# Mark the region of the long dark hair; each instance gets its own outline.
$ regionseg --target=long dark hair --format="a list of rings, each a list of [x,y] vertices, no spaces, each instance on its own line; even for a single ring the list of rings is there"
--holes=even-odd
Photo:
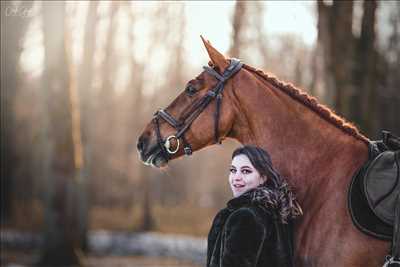
[[[235,149],[232,155],[232,159],[239,155],[246,155],[254,167],[265,180],[265,182],[254,190],[251,190],[249,193],[253,202],[260,203],[268,208],[274,209],[278,214],[282,223],[287,223],[289,219],[293,219],[303,214],[301,208],[288,184],[273,167],[270,155],[263,149],[259,147],[250,145],[246,145]]]

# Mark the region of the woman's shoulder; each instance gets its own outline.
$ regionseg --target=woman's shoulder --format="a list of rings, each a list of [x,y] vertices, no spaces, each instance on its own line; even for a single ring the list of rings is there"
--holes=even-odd
[[[214,218],[214,220],[217,220],[228,217],[232,212],[233,211],[226,207],[221,209],[217,212],[217,213]]]
[[[224,209],[219,210],[216,215],[215,215],[212,223],[212,227],[218,226],[222,226],[226,220],[230,215],[232,212],[231,210],[227,208],[222,208]]]
[[[224,224],[228,221],[233,222],[240,220],[251,221],[270,221],[272,218],[272,212],[267,209],[266,208],[254,205],[248,205],[233,209],[226,207],[218,211],[213,220],[212,225],[217,226]]]
[[[230,214],[228,218],[227,223],[235,223],[239,222],[252,223],[254,222],[263,224],[270,223],[273,218],[272,215],[271,211],[262,207],[255,205],[247,205],[249,206],[244,206],[239,208],[235,210]]]

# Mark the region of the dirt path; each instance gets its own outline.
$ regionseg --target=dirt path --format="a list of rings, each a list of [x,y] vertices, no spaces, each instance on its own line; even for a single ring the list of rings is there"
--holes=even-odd
[[[104,256],[90,255],[84,260],[85,267],[200,267],[200,265],[196,265],[190,262],[175,259],[171,258],[165,258],[137,256]],[[27,251],[5,250],[1,252],[1,266],[8,267],[25,267],[32,266],[35,261],[38,257],[37,251]]]
[[[180,266],[193,267],[198,267],[205,265],[206,251],[206,239],[182,235],[164,234],[155,232],[137,233],[133,233],[102,231],[93,231],[89,233],[89,248],[91,252],[83,261],[85,267],[110,267],[141,266],[154,267],[158,266],[163,267],[169,266],[174,267]],[[31,234],[9,231],[1,231],[1,248],[0,263],[1,267],[14,267],[31,266],[39,259],[42,240],[40,235],[36,234]]]
[[[126,267],[130,266],[141,267],[179,267],[200,267],[199,265],[195,265],[189,262],[185,262],[183,261],[170,258],[158,258],[136,257],[138,256],[132,257],[117,257],[89,257],[88,262],[88,266],[93,267]]]

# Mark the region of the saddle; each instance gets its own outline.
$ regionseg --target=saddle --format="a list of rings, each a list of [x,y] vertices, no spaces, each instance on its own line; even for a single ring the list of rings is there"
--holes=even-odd
[[[400,248],[400,212],[400,138],[391,134],[390,132],[384,131],[382,140],[376,141],[371,141],[369,147],[369,158],[352,179],[348,196],[348,203],[350,212],[353,222],[358,229],[366,234],[382,240],[392,240],[392,255],[391,259],[396,259],[395,264],[399,260],[400,254],[399,250]]]

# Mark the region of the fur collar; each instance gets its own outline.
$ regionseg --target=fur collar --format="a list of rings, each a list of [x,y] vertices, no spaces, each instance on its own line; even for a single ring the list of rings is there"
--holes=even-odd
[[[274,189],[264,183],[259,186],[244,193],[243,194],[228,201],[227,204],[228,209],[236,209],[248,205],[253,205],[261,207],[271,212],[275,216],[279,218],[281,222],[286,224],[290,220],[303,214],[301,208],[295,199],[295,196],[289,188],[287,183],[283,183],[278,189]]]

